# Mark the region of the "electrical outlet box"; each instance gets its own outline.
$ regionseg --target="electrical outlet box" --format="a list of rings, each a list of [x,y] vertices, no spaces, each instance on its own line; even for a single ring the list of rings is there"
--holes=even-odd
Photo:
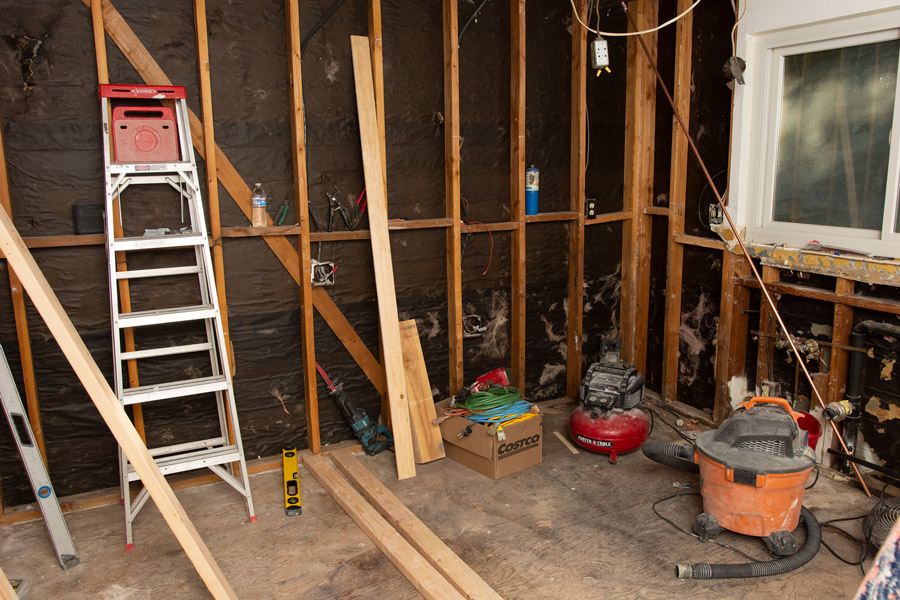
[[[593,40],[590,46],[590,51],[591,63],[593,70],[602,69],[609,66],[609,56],[607,40],[600,38]]]

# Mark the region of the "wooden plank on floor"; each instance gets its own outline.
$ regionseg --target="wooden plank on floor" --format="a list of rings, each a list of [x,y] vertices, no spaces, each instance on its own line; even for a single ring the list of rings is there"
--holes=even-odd
[[[439,426],[435,425],[436,413],[432,391],[428,376],[415,319],[400,322],[400,337],[410,417],[415,462],[420,464],[437,460],[445,456],[444,446]]]
[[[302,464],[377,546],[395,565],[427,600],[459,600],[463,598],[438,571],[375,510],[331,465],[324,456],[311,456],[303,459]]]
[[[387,210],[379,141],[368,38],[351,35],[351,42],[363,164],[366,184],[372,248],[380,327],[382,339],[386,391],[390,408],[392,431],[399,479],[415,476],[415,465],[409,421],[409,408],[406,398],[406,391],[391,253],[387,222]]]
[[[462,594],[469,600],[501,600],[500,596],[429,528],[401,501],[395,496],[348,451],[332,453],[331,458],[338,468],[401,535]]]
[[[81,338],[29,252],[5,211],[0,211],[0,250],[18,274],[32,301],[109,428],[124,451],[169,526],[214,598],[238,598],[159,469]]]

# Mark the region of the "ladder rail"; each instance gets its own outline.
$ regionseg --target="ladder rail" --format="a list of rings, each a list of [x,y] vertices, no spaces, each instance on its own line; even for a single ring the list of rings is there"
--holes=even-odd
[[[174,99],[175,124],[179,154],[175,161],[136,163],[115,162],[110,139],[110,104],[107,98],[101,97],[107,205],[107,249],[109,261],[110,301],[113,329],[114,378],[117,395],[123,406],[175,399],[198,394],[212,394],[216,399],[220,436],[156,449],[150,452],[164,473],[175,473],[207,467],[244,497],[251,522],[256,520],[244,453],[220,307],[216,290],[204,208],[189,124],[189,114],[184,97]],[[116,238],[112,206],[115,201],[122,203],[121,193],[131,186],[163,184],[180,194],[183,226],[189,221],[190,226],[182,229],[187,233]],[[156,286],[156,278],[177,275],[196,274],[201,305],[138,311],[128,316],[122,313],[116,283],[141,278]],[[124,361],[172,356],[199,351],[208,354],[212,376],[127,388],[122,368]],[[177,351],[160,348],[136,349],[123,353],[120,332],[129,329],[137,333],[140,327],[200,320],[204,322],[206,341],[201,344],[186,344]],[[116,253],[165,250],[188,247],[194,248],[194,266],[174,266],[146,268],[128,276],[116,271]],[[132,548],[132,522],[146,503],[147,495],[144,487],[132,498],[129,482],[140,480],[119,448],[119,467],[126,524],[126,549]],[[125,211],[119,210],[120,223]]]

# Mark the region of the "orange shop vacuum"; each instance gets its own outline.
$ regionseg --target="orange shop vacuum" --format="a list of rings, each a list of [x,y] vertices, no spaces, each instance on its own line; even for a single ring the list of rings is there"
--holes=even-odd
[[[643,451],[646,456],[660,463],[700,474],[704,512],[695,519],[693,528],[702,542],[708,541],[725,529],[746,535],[762,538],[775,560],[734,565],[677,565],[676,573],[680,579],[701,578],[749,577],[780,574],[797,568],[815,557],[821,542],[821,531],[815,518],[802,504],[805,486],[815,462],[815,455],[808,446],[808,433],[799,427],[797,421],[802,415],[794,411],[786,400],[779,398],[755,397],[740,404],[733,414],[717,429],[699,434],[694,445],[655,443],[644,444]],[[792,533],[802,519],[807,529],[806,543],[799,549]]]

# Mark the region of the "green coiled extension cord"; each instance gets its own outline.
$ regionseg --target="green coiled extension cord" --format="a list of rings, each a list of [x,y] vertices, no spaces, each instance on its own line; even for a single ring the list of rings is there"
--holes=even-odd
[[[462,401],[456,401],[455,406],[468,410],[474,414],[484,413],[498,409],[503,409],[513,405],[521,399],[522,395],[521,391],[517,388],[512,386],[503,386],[501,387],[494,387],[481,391],[472,393],[469,397]]]

